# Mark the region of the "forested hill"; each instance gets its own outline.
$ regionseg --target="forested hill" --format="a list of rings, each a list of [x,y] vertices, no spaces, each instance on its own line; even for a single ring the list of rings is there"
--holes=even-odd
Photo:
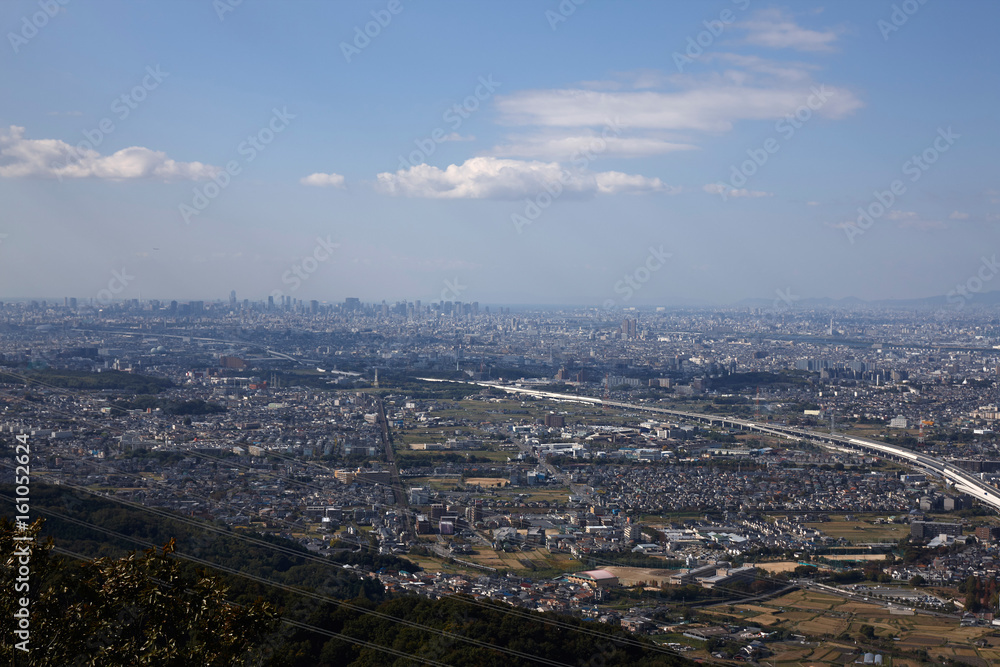
[[[251,664],[272,667],[408,665],[426,662],[449,665],[677,665],[690,663],[637,641],[621,630],[565,617],[515,610],[506,605],[463,598],[387,597],[379,582],[338,566],[333,560],[351,563],[364,570],[418,569],[406,560],[365,551],[359,553],[341,552],[332,559],[318,558],[290,540],[250,533],[245,535],[263,543],[250,543],[233,531],[214,533],[189,524],[186,517],[169,518],[63,487],[34,484],[31,488],[31,515],[46,518],[39,540],[52,535],[56,548],[94,559],[86,563],[40,549],[33,557],[34,636],[48,638],[47,652],[35,651],[17,664],[47,665],[70,654],[81,665]],[[14,565],[4,562],[0,613],[14,613]],[[0,490],[8,519],[13,513],[13,488],[4,484]],[[8,553],[13,547],[13,527],[5,521],[0,539]],[[176,550],[140,552],[147,544],[169,544],[173,538]],[[222,567],[216,570],[187,560],[188,555]],[[10,643],[3,644],[4,657],[12,657]],[[129,586],[112,586],[116,581],[129,581]],[[201,607],[205,613],[183,613]],[[282,618],[305,625],[290,626]],[[225,605],[225,599],[242,606]],[[139,642],[145,636],[159,639]],[[164,609],[181,610],[165,615]]]

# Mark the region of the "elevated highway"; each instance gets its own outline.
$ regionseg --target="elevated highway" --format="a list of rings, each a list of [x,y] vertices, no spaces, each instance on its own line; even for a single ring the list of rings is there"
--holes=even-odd
[[[860,452],[884,457],[919,469],[952,483],[956,489],[1000,511],[1000,490],[968,472],[937,458],[900,447],[867,439],[836,433],[829,433],[776,424],[762,424],[738,418],[669,409],[647,405],[604,400],[600,398],[550,392],[515,386],[484,382],[466,382],[472,384],[499,389],[509,393],[527,395],[557,401],[582,403],[668,415],[676,418],[729,428],[759,433],[789,440],[809,442],[823,447]],[[447,381],[428,378],[419,378],[426,381]]]

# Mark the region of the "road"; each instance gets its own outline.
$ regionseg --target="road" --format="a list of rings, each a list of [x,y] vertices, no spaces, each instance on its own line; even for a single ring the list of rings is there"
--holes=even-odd
[[[918,468],[952,483],[958,491],[965,493],[996,509],[1000,509],[1000,490],[976,477],[972,474],[935,457],[909,450],[905,448],[843,434],[822,432],[782,425],[760,424],[747,420],[704,413],[680,411],[643,404],[635,404],[613,401],[606,401],[600,398],[550,392],[488,382],[466,382],[471,384],[504,390],[509,393],[528,395],[550,400],[581,403],[663,414],[673,417],[754,432],[795,441],[807,441],[823,447],[874,454]],[[425,381],[448,382],[458,382],[431,378],[418,378]]]
[[[383,447],[388,465],[397,506],[399,507],[408,532],[412,538],[416,534],[412,519],[412,513],[409,509],[407,491],[402,482],[397,463],[395,459],[395,455],[384,407],[384,403],[382,397],[374,397],[378,412],[378,420],[381,427]]]

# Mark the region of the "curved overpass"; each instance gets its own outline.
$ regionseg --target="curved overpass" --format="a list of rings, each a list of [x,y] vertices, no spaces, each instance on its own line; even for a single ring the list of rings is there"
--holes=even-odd
[[[823,446],[850,450],[882,456],[926,471],[953,483],[956,489],[996,509],[1000,509],[1000,490],[976,477],[968,472],[932,456],[872,440],[834,433],[826,433],[782,425],[760,424],[747,420],[730,417],[669,409],[646,405],[603,400],[599,398],[549,392],[527,388],[484,382],[464,382],[470,384],[500,389],[510,393],[529,395],[557,401],[574,402],[651,412],[705,423],[755,432],[797,441],[805,440]],[[426,381],[452,381],[429,378],[419,378]]]

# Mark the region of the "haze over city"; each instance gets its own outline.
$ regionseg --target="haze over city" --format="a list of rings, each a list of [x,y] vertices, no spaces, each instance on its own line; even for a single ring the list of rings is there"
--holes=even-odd
[[[1000,203],[996,172],[996,3],[882,2],[545,3],[219,2],[56,2],[49,11],[30,1],[5,2],[0,9],[6,40],[0,86],[13,93],[0,98],[0,296],[92,299],[114,281],[116,299],[225,299],[233,288],[242,298],[263,299],[277,291],[305,300],[443,299],[488,303],[614,305],[729,304],[753,297],[904,299],[946,295],[958,286],[993,291],[991,260]]]
[[[1000,5],[988,0],[701,0],[421,0],[7,0],[0,4],[0,597],[0,663],[16,665],[251,665],[255,667],[482,666],[882,665],[896,667],[1000,665],[1000,190],[996,165]]]

